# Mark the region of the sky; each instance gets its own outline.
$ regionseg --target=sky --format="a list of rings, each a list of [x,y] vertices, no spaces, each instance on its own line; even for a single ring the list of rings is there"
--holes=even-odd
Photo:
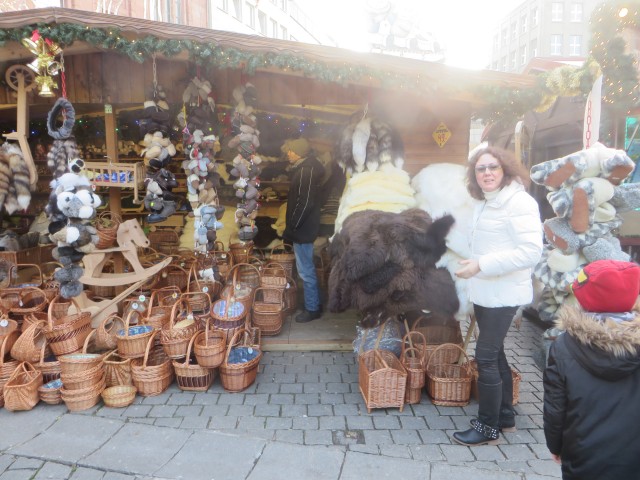
[[[471,69],[481,69],[486,67],[490,62],[493,35],[499,25],[500,20],[520,4],[519,0],[447,0],[443,1],[427,0],[391,0],[398,6],[402,6],[410,17],[419,19],[422,31],[431,32],[439,43],[446,48],[446,64],[453,66]],[[318,22],[326,27],[332,37],[338,41],[340,47],[362,51],[366,49],[363,34],[367,32],[366,14],[364,10],[364,0],[298,0],[299,4]],[[386,3],[388,0],[368,0],[377,4]]]

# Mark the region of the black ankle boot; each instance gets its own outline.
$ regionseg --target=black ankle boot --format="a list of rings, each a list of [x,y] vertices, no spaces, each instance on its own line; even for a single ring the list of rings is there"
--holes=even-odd
[[[506,422],[500,421],[499,424],[499,431],[503,433],[512,433],[517,431],[517,429],[515,425],[515,420],[511,418],[511,421],[504,421]],[[478,420],[473,418],[470,422],[470,424],[473,428]]]
[[[498,429],[482,424],[480,421],[476,420],[472,428],[463,432],[455,432],[453,435],[453,439],[458,443],[468,446],[495,445],[499,444],[499,433]]]

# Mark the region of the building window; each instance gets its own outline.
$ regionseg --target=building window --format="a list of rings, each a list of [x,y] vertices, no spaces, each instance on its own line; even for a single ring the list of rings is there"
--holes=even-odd
[[[522,16],[520,21],[521,29],[521,33],[526,33],[527,29],[527,18],[526,14]]]
[[[229,0],[217,0],[218,8],[223,11],[228,13],[229,11]]]
[[[273,38],[277,38],[278,34],[278,24],[276,20],[271,19],[271,37]]]
[[[533,7],[531,11],[531,23],[532,27],[533,27],[537,26],[538,22],[538,9],[537,7]]]
[[[538,53],[537,40],[532,40],[530,43],[530,57],[532,58],[537,57]]]
[[[264,12],[260,11],[258,13],[258,20],[260,29],[260,33],[265,36],[267,36],[268,35],[267,18],[266,14]]]
[[[511,40],[514,41],[516,40],[517,36],[517,26],[516,22],[512,22],[511,25],[510,29],[511,35]]]
[[[569,55],[572,56],[582,56],[581,41],[582,37],[579,35],[570,35],[569,38]]]
[[[497,52],[499,49],[499,36],[497,33],[494,37],[493,46],[494,51]]]
[[[551,36],[550,51],[550,55],[562,55],[562,35],[556,34],[552,35]]]
[[[280,7],[283,12],[287,12],[288,8],[288,0],[280,0]]]
[[[504,55],[501,59],[501,71],[506,71],[507,67],[507,57],[505,56]]]
[[[563,20],[563,4],[559,2],[553,2],[551,6],[551,21],[554,22],[562,22]]]
[[[241,0],[233,0],[233,9],[234,11],[232,13],[233,17],[237,19],[238,21],[242,22],[242,4]]]
[[[519,49],[520,63],[521,67],[525,65],[527,60],[526,55],[526,46],[521,46]]]
[[[501,32],[501,44],[502,46],[506,46],[507,44],[507,29],[505,28],[503,28]]]
[[[510,70],[515,70],[517,66],[516,63],[516,52],[515,50],[510,53]]]
[[[281,25],[280,28],[280,34],[281,32],[280,38],[284,40],[287,40],[288,38],[288,31],[286,27]]]
[[[255,30],[256,26],[255,11],[255,6],[251,4],[248,2],[245,3],[246,9],[246,13],[248,18],[246,19],[247,23],[247,24],[251,29]]]
[[[571,6],[570,17],[570,21],[573,22],[582,22],[583,20],[583,7],[582,3],[572,3]]]

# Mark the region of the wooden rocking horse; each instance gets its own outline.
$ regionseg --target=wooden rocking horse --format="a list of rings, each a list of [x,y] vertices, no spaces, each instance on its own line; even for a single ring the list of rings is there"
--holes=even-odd
[[[144,268],[139,261],[137,253],[137,247],[148,247],[150,243],[136,219],[132,219],[121,223],[116,234],[117,242],[117,247],[101,250],[96,250],[85,255],[83,259],[84,267],[84,274],[79,280],[86,285],[103,286],[130,286],[113,299],[95,302],[87,298],[84,292],[75,299],[82,311],[89,311],[92,315],[92,326],[97,326],[106,316],[117,311],[118,303],[142,286],[153,276],[157,274],[171,262],[171,256],[148,268]],[[105,265],[116,254],[122,255],[134,271],[123,273],[106,273],[102,271]]]

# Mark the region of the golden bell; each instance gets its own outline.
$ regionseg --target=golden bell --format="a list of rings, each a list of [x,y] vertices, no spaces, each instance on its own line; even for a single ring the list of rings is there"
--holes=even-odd
[[[27,64],[27,67],[34,71],[35,73],[39,75],[41,73],[40,70],[40,63],[39,59],[36,58],[31,62]]]
[[[31,53],[36,54],[36,55],[40,53],[39,45],[35,42],[29,38],[23,38],[21,42],[25,47],[31,51]]]
[[[61,65],[59,62],[53,61],[47,64],[47,72],[51,75],[57,75],[61,69]]]
[[[39,91],[39,96],[44,97],[51,97],[55,96],[54,92],[50,89],[50,87],[48,83],[43,83]]]

